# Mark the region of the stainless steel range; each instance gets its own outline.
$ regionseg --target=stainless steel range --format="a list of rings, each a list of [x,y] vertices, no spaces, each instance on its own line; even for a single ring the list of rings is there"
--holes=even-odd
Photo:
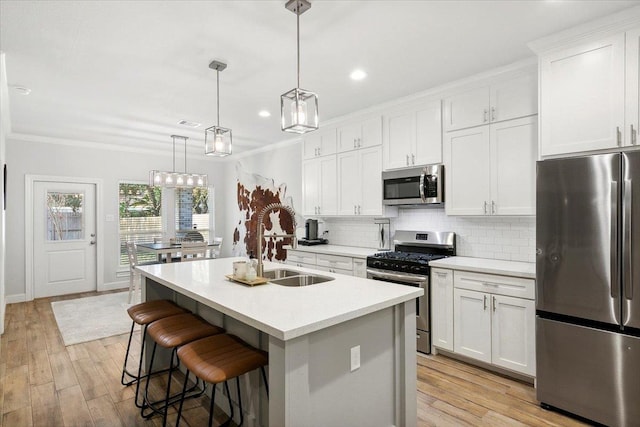
[[[394,236],[394,251],[378,253],[367,258],[367,278],[423,288],[425,292],[423,296],[416,300],[417,350],[424,353],[430,353],[431,346],[430,335],[430,261],[456,255],[455,233],[451,232],[416,231],[403,231],[397,230]]]

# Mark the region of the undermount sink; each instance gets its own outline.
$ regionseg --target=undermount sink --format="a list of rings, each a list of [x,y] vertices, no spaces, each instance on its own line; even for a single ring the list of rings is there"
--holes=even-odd
[[[293,287],[306,286],[322,283],[329,281],[334,280],[334,278],[325,276],[305,274],[299,274],[299,275],[270,280],[270,282],[276,284],[284,286],[295,286]]]
[[[298,275],[302,274],[301,272],[292,270],[284,269],[273,269],[275,270],[264,271],[263,273],[263,277],[269,279],[277,279],[294,276],[298,276]]]

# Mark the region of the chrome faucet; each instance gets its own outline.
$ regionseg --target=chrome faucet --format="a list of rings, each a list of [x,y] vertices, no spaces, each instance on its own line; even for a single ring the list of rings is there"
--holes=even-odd
[[[296,227],[297,223],[295,217],[295,212],[291,207],[278,203],[273,203],[266,206],[260,213],[258,217],[257,236],[258,241],[257,246],[258,264],[256,272],[258,276],[263,276],[262,243],[264,236],[265,229],[263,224],[264,216],[268,213],[277,209],[282,209],[286,211],[290,214],[293,224],[293,234],[273,235],[268,235],[271,237],[292,238],[292,248],[296,250],[297,246]]]

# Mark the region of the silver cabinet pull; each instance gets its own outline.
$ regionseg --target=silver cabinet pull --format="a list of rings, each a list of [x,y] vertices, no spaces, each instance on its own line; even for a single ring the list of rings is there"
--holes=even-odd
[[[496,310],[496,297],[494,296],[492,296],[493,308],[493,312],[497,311]]]
[[[492,200],[491,203],[491,213],[493,216],[496,212],[496,205],[495,201]]]
[[[483,310],[486,311],[487,307],[487,296],[485,295],[483,295],[483,304],[484,306]]]
[[[616,130],[617,144],[619,147],[622,143],[622,136],[619,125],[617,128],[616,126]]]
[[[358,205],[358,215],[362,214],[361,213],[361,207],[362,206]]]
[[[357,148],[357,138],[354,138],[353,143],[353,147],[356,148]]]
[[[483,208],[485,216],[487,213],[487,206],[488,204],[485,200],[484,203],[484,208]]]
[[[495,115],[495,107],[491,107],[491,121],[495,121],[496,120]]]
[[[446,273],[438,272],[436,272],[436,275],[440,277],[446,277],[447,275]]]
[[[415,165],[415,156],[416,155],[412,154],[411,153],[412,165]]]
[[[321,208],[319,205],[317,208],[317,213],[320,214],[321,212]]]
[[[361,145],[361,138],[357,138],[358,143],[358,147],[361,147],[362,143]]]
[[[632,145],[636,145],[637,141],[637,133],[634,129],[634,125],[632,124],[630,125],[631,139],[631,143]]]
[[[409,156],[407,153],[406,158],[406,164],[408,167],[409,163]]]
[[[357,207],[358,206],[354,205],[354,215],[358,214],[357,213]]]
[[[488,110],[486,109],[484,109],[483,114],[483,122],[487,122],[488,120]]]

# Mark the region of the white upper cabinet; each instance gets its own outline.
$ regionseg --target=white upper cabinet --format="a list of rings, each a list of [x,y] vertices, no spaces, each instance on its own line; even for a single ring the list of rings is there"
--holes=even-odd
[[[535,215],[535,163],[537,156],[537,117],[526,117],[483,126],[446,133],[444,141],[446,185],[445,209],[448,215]]]
[[[418,104],[394,110],[384,115],[385,132],[383,140],[384,152],[384,170],[420,165],[442,163],[442,131],[441,100],[424,100]]]
[[[448,97],[444,99],[444,131],[450,131],[533,115],[537,113],[537,87],[536,76],[534,72],[530,72],[506,78],[492,84],[479,87],[475,87]]]
[[[382,148],[378,146],[364,149],[337,154],[338,192],[338,204],[337,211],[338,215],[352,216],[356,215],[382,215],[382,186],[381,181],[382,159]]]
[[[626,67],[626,102],[625,109],[626,115],[624,137],[625,144],[628,146],[636,146],[640,145],[639,131],[640,123],[640,28],[626,32],[626,52],[625,61]]]
[[[336,153],[337,136],[335,128],[328,128],[306,134],[303,143],[303,159],[310,159],[316,157],[334,154]]]
[[[337,210],[336,190],[337,190],[336,156],[332,155],[304,161],[302,165],[303,216],[335,215]]]
[[[625,34],[618,34],[613,36],[545,54],[540,57],[541,85],[541,155],[545,156],[602,149],[614,148],[622,145],[625,119]]]
[[[382,144],[382,120],[381,116],[377,116],[367,120],[354,122],[342,125],[337,130],[337,152],[341,153],[351,150],[376,146]]]

